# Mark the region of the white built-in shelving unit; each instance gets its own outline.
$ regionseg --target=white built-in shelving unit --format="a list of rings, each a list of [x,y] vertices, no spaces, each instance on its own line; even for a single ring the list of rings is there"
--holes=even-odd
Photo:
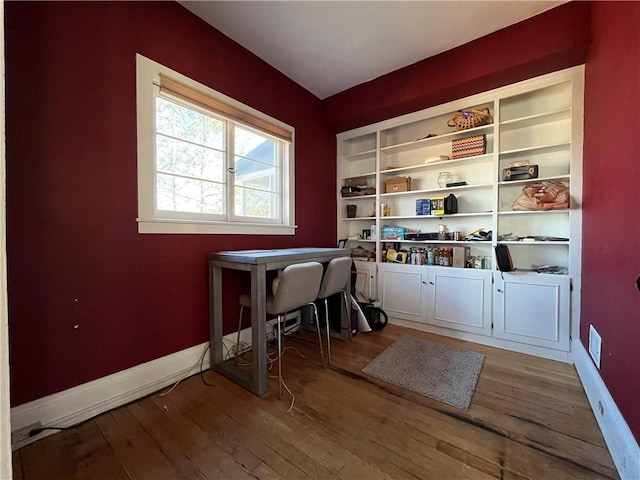
[[[469,339],[561,360],[569,360],[571,336],[578,337],[581,232],[583,89],[584,67],[575,67],[338,134],[338,239],[348,239],[348,246],[375,252],[370,262],[356,262],[368,281],[367,293],[380,299],[393,321],[445,334],[466,335]],[[394,264],[383,262],[381,251],[392,242],[405,249],[417,247],[468,246],[471,254],[492,259],[485,270],[462,268]],[[512,205],[525,186],[544,181],[561,181],[570,188],[571,197],[570,208],[544,211],[514,211]],[[492,233],[491,241],[382,241],[379,234],[385,224],[425,232],[438,232],[443,224],[449,232],[467,233],[479,229]],[[484,134],[487,146],[485,154],[453,160],[431,161],[435,157],[452,155],[452,140]],[[439,216],[416,215],[416,200],[450,195],[455,194],[459,213]],[[461,131],[446,125],[457,110],[486,109],[492,113],[493,123]],[[502,173],[511,163],[525,160],[538,167],[538,178],[503,181]],[[493,251],[498,244],[508,245],[516,271],[511,273],[497,272]],[[375,189],[375,194],[343,197],[340,190],[348,181],[356,178]],[[411,176],[410,191],[385,194],[386,179]],[[450,172],[454,182],[467,182],[462,186],[441,188],[436,181],[442,171]],[[537,273],[531,270],[540,265],[562,267],[568,274]],[[377,239],[362,239],[363,229],[378,232]],[[356,218],[347,218],[347,205],[357,205]],[[518,238],[529,237],[527,241],[499,240],[508,234]],[[380,216],[382,203],[392,210],[389,216]]]

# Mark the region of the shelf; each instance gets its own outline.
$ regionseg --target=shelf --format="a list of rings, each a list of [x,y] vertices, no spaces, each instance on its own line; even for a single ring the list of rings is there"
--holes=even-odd
[[[547,210],[525,211],[499,211],[498,214],[502,216],[507,215],[540,215],[563,214],[568,214],[571,209],[569,208],[563,208],[565,209]]]
[[[500,245],[515,245],[520,246],[543,245],[560,245],[569,246],[570,241],[535,241],[531,242],[519,241],[498,241],[497,244]]]
[[[443,214],[444,215],[421,215],[399,216],[384,216],[380,217],[380,221],[389,220],[400,220],[429,219],[435,219],[469,217],[492,216],[493,212],[471,212],[469,213]]]
[[[360,217],[350,218],[344,217],[339,220],[344,221],[348,221],[346,222],[355,221],[367,221],[365,220],[371,221],[375,221],[376,219],[376,217]]]
[[[570,142],[558,142],[560,143],[546,144],[541,144],[523,148],[500,151],[499,154],[501,156],[511,155],[537,151],[556,148],[561,147],[570,147]]]
[[[350,201],[363,200],[370,199],[368,200],[373,200],[377,199],[375,194],[371,194],[369,195],[357,195],[346,197],[341,197],[342,202],[343,201]]]
[[[412,190],[404,192],[388,193],[381,193],[380,196],[383,197],[393,197],[402,196],[417,195],[430,194],[435,193],[435,194],[451,192],[456,192],[472,190],[476,190],[493,188],[493,184],[480,184],[476,185],[467,185],[455,187],[450,187],[430,189],[420,190]]]
[[[470,129],[442,134],[436,136],[388,146],[382,146],[380,150],[382,153],[391,154],[405,152],[439,144],[445,144],[454,139],[470,136],[484,134],[493,133],[494,124],[490,124]]]
[[[369,150],[353,154],[345,155],[341,157],[343,161],[349,162],[358,161],[373,157],[375,158],[376,150],[377,149],[371,149],[373,150]]]
[[[359,178],[368,177],[375,177],[376,175],[376,171],[369,171],[371,172],[367,172],[357,175],[352,175],[341,177],[341,181]]]
[[[349,241],[363,243],[373,243],[374,245],[378,241],[369,239],[347,238],[347,241]]]
[[[337,203],[338,231],[345,236],[355,236],[375,223],[379,238],[382,224],[424,231],[438,231],[438,224],[446,224],[451,231],[469,232],[481,226],[494,232],[493,241],[409,240],[354,240],[369,250],[376,248],[380,257],[381,243],[401,243],[403,247],[435,245],[453,246],[464,245],[479,250],[478,255],[488,255],[493,247],[500,244],[512,246],[513,264],[524,266],[549,263],[579,272],[579,249],[572,247],[580,241],[581,219],[577,209],[581,203],[580,188],[573,192],[570,208],[554,210],[514,211],[511,206],[525,186],[545,182],[562,182],[566,185],[582,183],[581,110],[576,102],[583,82],[583,71],[567,70],[454,101],[338,134],[338,182],[360,177],[377,190],[375,195],[344,197]],[[496,122],[467,130],[458,131],[445,125],[453,113],[470,105],[490,108]],[[452,140],[485,134],[487,154],[441,161],[438,156],[451,156]],[[415,200],[450,196],[456,196],[459,213],[444,215],[415,215]],[[502,172],[511,162],[526,161],[539,168],[539,178],[503,181]],[[412,178],[413,191],[385,193],[385,181],[395,176]],[[468,185],[440,188],[436,180],[440,171],[450,171],[454,181],[467,181]],[[514,232],[519,237],[536,235],[539,240],[531,242],[513,241],[497,242],[497,233]],[[373,213],[372,217],[345,218],[345,204],[357,204],[359,215]],[[379,204],[389,204],[394,216],[380,216]],[[541,241],[545,237],[564,240]],[[418,139],[431,132],[436,136]],[[425,163],[430,157],[438,160]],[[369,203],[375,200],[376,209]]]
[[[540,178],[522,180],[504,181],[498,182],[498,186],[502,186],[519,185],[535,183],[543,182],[548,181],[569,181],[571,177],[569,173],[566,175],[562,175],[546,177],[538,177]]]
[[[426,244],[436,244],[459,245],[469,245],[473,244],[478,245],[492,246],[492,241],[465,241],[443,240],[404,240],[392,239],[390,240],[381,240],[380,243],[404,243],[425,245]]]
[[[570,119],[571,113],[572,113],[571,108],[554,111],[541,113],[522,117],[506,121],[500,122],[500,127],[506,130],[513,128],[523,128],[544,123],[559,121]]]
[[[487,154],[479,155],[456,159],[452,159],[408,166],[403,167],[387,168],[380,171],[380,175],[393,175],[402,172],[404,173],[416,170],[427,170],[433,168],[450,165],[454,165],[454,166],[473,163],[493,160],[493,156],[492,152]]]

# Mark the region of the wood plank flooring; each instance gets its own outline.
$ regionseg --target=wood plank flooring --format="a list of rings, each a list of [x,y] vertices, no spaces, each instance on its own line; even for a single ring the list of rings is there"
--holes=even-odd
[[[286,394],[281,402],[277,398],[277,379],[270,377],[268,394],[258,398],[225,378],[210,371],[204,374],[213,387],[205,385],[198,374],[184,381],[166,396],[155,394],[99,416],[74,429],[46,437],[13,453],[14,478],[23,480],[46,479],[400,479],[619,479],[573,366],[389,325],[383,331],[357,335],[351,343],[336,341],[332,343],[333,367],[322,369],[314,337],[301,334],[286,343],[297,347],[304,359],[291,349],[285,353],[283,368],[286,383],[296,396],[293,410],[288,413],[291,397]],[[361,368],[404,334],[484,353],[486,358],[470,408],[466,412],[364,375]]]

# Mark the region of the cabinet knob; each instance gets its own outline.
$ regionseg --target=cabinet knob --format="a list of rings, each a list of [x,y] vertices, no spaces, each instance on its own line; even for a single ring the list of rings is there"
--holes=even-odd
[[[497,289],[498,294],[499,293],[503,293],[503,290],[501,289]]]
[[[426,285],[427,283],[428,282],[422,281],[422,284]]]
[[[430,281],[429,284],[431,285],[435,285],[434,282]]]

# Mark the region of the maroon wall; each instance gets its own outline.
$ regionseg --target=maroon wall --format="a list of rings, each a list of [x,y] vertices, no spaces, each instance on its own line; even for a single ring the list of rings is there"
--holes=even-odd
[[[206,252],[239,248],[267,248],[297,246],[333,246],[335,242],[335,137],[322,122],[321,101],[174,2],[6,2],[6,28],[7,229],[9,314],[13,407],[206,341],[209,331]],[[137,230],[135,56],[137,52],[296,127],[296,217],[299,227],[296,236],[142,235]],[[230,280],[228,292],[230,319],[236,317],[239,282]]]
[[[594,2],[592,6],[593,41],[586,62],[584,148],[583,212],[582,305],[581,338],[587,348],[589,327],[592,323],[602,337],[601,375],[636,439],[640,441],[640,301],[640,294],[635,287],[635,279],[640,273],[640,125],[638,118],[640,110],[640,2]]]
[[[588,2],[572,2],[436,56],[427,59],[332,96],[324,101],[328,121],[339,132],[454,100],[536,76],[584,63],[590,37],[589,13],[591,8]]]

